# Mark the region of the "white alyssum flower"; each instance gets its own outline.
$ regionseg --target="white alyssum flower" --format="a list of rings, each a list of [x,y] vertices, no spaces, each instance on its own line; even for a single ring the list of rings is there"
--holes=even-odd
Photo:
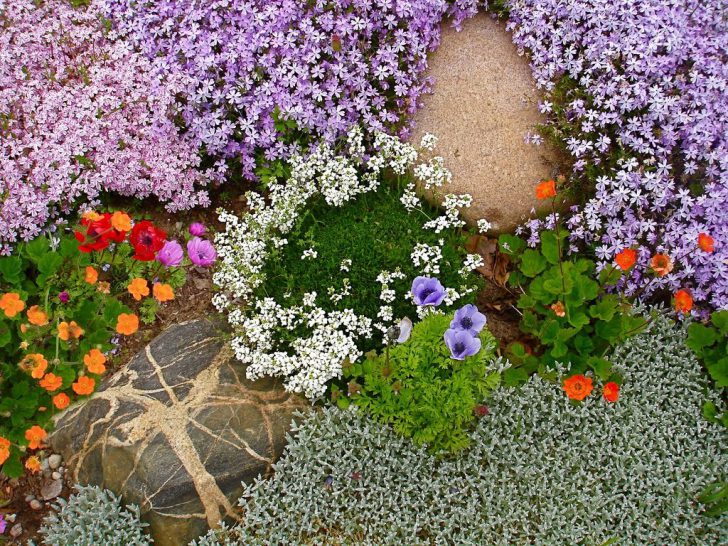
[[[436,135],[429,133],[425,133],[421,139],[420,146],[423,149],[429,151],[433,151],[437,145],[438,139]]]
[[[317,251],[313,248],[308,248],[303,251],[301,258],[303,260],[312,260],[318,257],[318,255]]]
[[[492,225],[488,220],[484,219],[479,219],[477,222],[477,227],[479,232],[482,234],[486,233],[492,229]]]
[[[430,245],[423,243],[416,244],[410,255],[413,264],[422,274],[430,276],[437,276],[440,272],[440,262],[442,259],[442,247],[445,241],[441,238],[438,245]]]

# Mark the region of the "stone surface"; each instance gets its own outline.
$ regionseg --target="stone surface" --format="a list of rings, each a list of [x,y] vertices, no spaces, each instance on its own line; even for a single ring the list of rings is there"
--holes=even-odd
[[[494,20],[484,13],[464,22],[462,31],[456,32],[449,23],[444,26],[440,46],[430,55],[428,74],[435,79],[433,93],[422,98],[423,107],[414,116],[415,124],[411,141],[417,145],[423,134],[430,132],[440,138],[435,153],[445,158],[445,166],[453,172],[452,183],[442,188],[442,193],[471,194],[475,204],[463,213],[469,221],[484,218],[491,222],[495,232],[509,231],[528,217],[532,208],[538,205],[534,192],[535,185],[542,179],[554,177],[555,153],[545,145],[526,144],[523,137],[539,123],[544,121],[537,108],[539,98],[526,57],[520,57],[502,23]]]
[[[263,379],[253,383],[246,379],[244,366],[238,362],[212,323],[205,319],[172,326],[154,340],[84,404],[72,407],[60,416],[50,444],[62,456],[72,479],[83,484],[98,484],[121,494],[126,502],[139,504],[157,546],[176,546],[187,543],[226,517],[235,517],[234,506],[243,489],[240,484],[271,473],[273,463],[282,452],[293,412],[308,406],[303,399],[286,393],[278,381]]]

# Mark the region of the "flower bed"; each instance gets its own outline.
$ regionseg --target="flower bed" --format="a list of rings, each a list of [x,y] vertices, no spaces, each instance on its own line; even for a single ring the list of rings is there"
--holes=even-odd
[[[175,96],[184,86],[184,80],[175,74],[156,76],[150,62],[143,56],[134,52],[130,44],[108,33],[95,7],[74,8],[65,0],[49,0],[39,4],[30,0],[20,0],[3,6],[0,12],[0,191],[4,196],[0,210],[0,250],[6,254],[17,241],[34,239],[51,222],[73,212],[82,204],[96,205],[103,192],[110,191],[137,198],[156,197],[172,211],[208,204],[207,193],[200,188],[209,182],[208,173],[201,169],[196,145],[180,133],[172,120]]]

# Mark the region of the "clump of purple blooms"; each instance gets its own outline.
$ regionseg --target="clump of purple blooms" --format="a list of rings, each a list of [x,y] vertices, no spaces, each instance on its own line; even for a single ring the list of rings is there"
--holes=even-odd
[[[455,25],[476,11],[472,1],[416,0],[213,0],[204,3],[191,0],[164,0],[156,2],[138,2],[134,0],[98,0],[117,29],[135,43],[165,76],[172,74],[187,83],[181,93],[180,115],[192,139],[217,161],[218,173],[226,170],[224,159],[234,158],[241,163],[243,176],[253,179],[257,155],[261,153],[269,160],[288,157],[300,144],[283,142],[271,116],[277,106],[284,118],[294,120],[301,129],[316,137],[332,141],[356,123],[370,130],[403,129],[403,115],[416,109],[418,99],[431,83],[420,77],[426,66],[426,53],[438,46],[442,16],[452,14]]]
[[[0,208],[0,251],[7,253],[13,243],[34,238],[59,215],[70,213],[81,203],[96,205],[100,192],[111,191],[142,198],[155,195],[172,211],[209,203],[207,193],[199,188],[209,182],[209,176],[201,170],[197,144],[179,132],[172,119],[176,94],[187,88],[188,83],[183,74],[171,72],[161,75],[145,56],[135,52],[129,43],[108,34],[95,7],[73,9],[68,1],[49,0],[39,3],[28,0],[18,0],[3,4],[0,38],[0,192],[3,196]]]
[[[630,294],[690,288],[694,300],[715,308],[728,308],[728,96],[728,21],[726,0],[707,2],[695,0],[511,0],[509,25],[516,45],[530,54],[533,73],[539,86],[548,92],[540,109],[561,119],[560,134],[575,163],[575,178],[597,172],[595,195],[582,207],[574,207],[568,221],[574,253],[581,242],[595,245],[600,267],[612,262],[616,253],[625,248],[644,248],[638,263],[621,289]],[[658,252],[668,254],[677,265],[672,273],[657,279],[647,273],[650,257]],[[707,233],[715,239],[715,253],[700,252],[697,248],[698,233]],[[553,93],[567,76],[572,83],[564,109]],[[531,244],[536,244],[543,222],[531,221]]]

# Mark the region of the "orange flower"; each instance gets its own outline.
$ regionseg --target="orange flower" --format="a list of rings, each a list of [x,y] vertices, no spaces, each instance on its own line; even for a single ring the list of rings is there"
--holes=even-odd
[[[105,281],[100,281],[97,286],[97,290],[102,293],[107,294],[111,293],[110,292],[110,283]]]
[[[564,317],[565,315],[565,307],[563,303],[559,301],[550,306],[551,310],[559,317]]]
[[[132,230],[131,222],[131,218],[125,212],[117,211],[112,214],[111,219],[111,223],[112,227],[118,231],[126,232]]]
[[[619,252],[615,257],[615,261],[620,268],[625,271],[630,269],[636,263],[637,253],[634,249],[626,248]]]
[[[67,341],[70,339],[78,339],[84,334],[84,330],[74,321],[68,323],[64,321],[59,324],[58,329],[58,334],[61,340]]]
[[[10,454],[9,450],[11,443],[6,439],[0,436],[0,464],[2,464],[9,458]]]
[[[689,290],[681,289],[676,292],[674,296],[675,302],[675,308],[677,312],[689,313],[691,311],[693,304],[693,300]]]
[[[98,280],[98,273],[94,267],[90,266],[86,266],[85,271],[85,282],[94,285]]]
[[[106,370],[104,365],[107,360],[103,353],[99,349],[95,348],[89,351],[83,358],[84,363],[90,372],[96,374],[103,374]]]
[[[136,315],[132,314],[121,313],[118,317],[117,321],[116,330],[117,333],[125,335],[132,335],[138,330],[139,326],[139,320]]]
[[[83,212],[82,218],[91,221],[89,222],[94,222],[99,220],[103,218],[104,217],[100,214],[94,211],[88,211],[84,213]]]
[[[29,371],[34,379],[41,379],[44,375],[48,365],[48,362],[42,354],[38,353],[32,353],[26,355],[20,363],[21,370]]]
[[[95,384],[95,380],[87,376],[80,376],[77,381],[72,384],[72,388],[75,393],[79,395],[88,395],[94,392]]]
[[[657,275],[661,277],[666,275],[670,273],[673,269],[673,263],[669,256],[665,254],[655,254],[650,261],[650,265]]]
[[[48,324],[48,317],[46,313],[37,305],[33,305],[28,309],[27,314],[29,322],[37,326],[43,326]]]
[[[569,377],[563,381],[563,388],[569,398],[573,400],[578,400],[580,401],[586,398],[591,392],[593,388],[592,379],[580,374]]]
[[[539,200],[555,197],[557,194],[554,180],[547,180],[540,183],[536,186],[536,196]]]
[[[37,425],[33,425],[30,429],[26,430],[25,435],[25,439],[29,441],[28,449],[36,449],[42,447],[43,441],[47,436],[47,432]]]
[[[7,317],[11,318],[21,311],[25,308],[25,302],[21,301],[19,293],[14,292],[4,293],[0,299],[0,309],[2,309]]]
[[[62,386],[63,380],[62,378],[52,373],[47,373],[39,383],[41,387],[45,389],[50,392],[57,390]]]
[[[603,390],[603,397],[609,402],[616,402],[619,396],[619,389],[620,389],[618,384],[614,382],[609,382],[604,385]]]
[[[146,280],[142,278],[134,278],[128,286],[128,292],[132,295],[134,299],[138,301],[142,299],[142,297],[149,295],[150,291]]]
[[[41,462],[37,456],[31,456],[26,460],[25,464],[25,468],[33,473],[39,472],[41,468]]]
[[[698,238],[698,245],[700,249],[706,252],[711,253],[715,251],[714,243],[714,239],[709,235],[705,233],[699,233]]]
[[[169,284],[158,283],[154,283],[153,288],[153,294],[156,299],[160,302],[164,302],[169,301],[174,299],[174,292],[172,288]]]
[[[61,410],[67,408],[70,403],[70,399],[67,394],[63,393],[58,393],[60,394],[55,395],[52,400],[55,407]]]

